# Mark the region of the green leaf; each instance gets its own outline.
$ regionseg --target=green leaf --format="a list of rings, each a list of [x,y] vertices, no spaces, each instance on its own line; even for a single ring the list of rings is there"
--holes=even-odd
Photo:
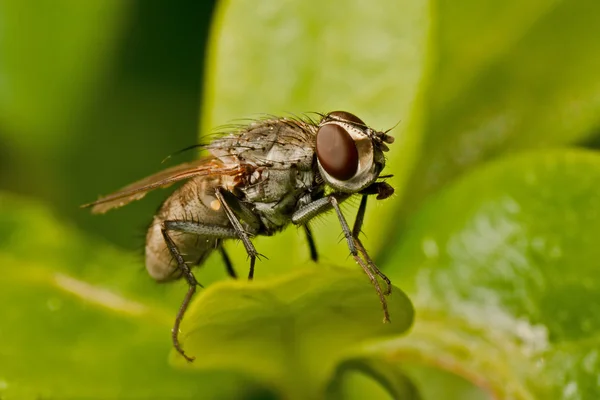
[[[381,304],[364,274],[346,269],[322,266],[318,268],[306,269],[262,282],[232,281],[217,283],[208,288],[190,309],[182,325],[182,338],[185,352],[197,358],[193,363],[188,363],[173,349],[172,361],[181,367],[200,370],[219,368],[242,371],[253,375],[278,391],[285,398],[311,399],[321,397],[336,365],[350,349],[366,339],[404,333],[412,324],[413,312],[410,300],[396,287],[388,299],[392,323],[382,324]]]
[[[600,3],[586,0],[558,1],[491,1],[441,2],[435,5],[437,31],[432,41],[432,57],[435,61],[425,100],[422,154],[411,177],[404,201],[404,216],[415,210],[424,198],[473,166],[504,153],[522,149],[552,147],[558,144],[579,142],[593,134],[600,120],[600,75],[600,41],[596,40],[597,27],[600,23]]]
[[[77,231],[63,226],[44,208],[23,198],[0,194],[0,261],[2,275],[0,289],[0,398],[7,399],[64,398],[196,398],[203,396],[211,398],[241,398],[261,389],[239,374],[214,370],[192,376],[169,368],[166,358],[171,347],[170,329],[184,289],[181,285],[160,286],[150,280],[135,259],[105,244],[83,238]]]
[[[600,192],[597,183],[600,179],[600,154],[574,150],[556,150],[522,154],[501,160],[466,176],[428,202],[408,224],[405,239],[396,246],[388,268],[390,278],[397,284],[401,284],[415,303],[416,323],[409,337],[375,343],[365,351],[399,362],[415,361],[451,371],[487,388],[497,398],[597,399],[600,395],[598,383],[600,337],[596,334],[600,328],[600,248],[597,244],[600,224]]]
[[[341,9],[338,3],[313,0],[257,2],[248,1],[221,1],[216,11],[208,57],[206,86],[201,117],[201,138],[218,126],[240,118],[259,117],[265,114],[285,115],[289,113],[326,112],[341,109],[355,113],[372,126],[379,129],[387,129],[400,122],[393,132],[397,139],[390,152],[385,173],[393,173],[392,184],[399,192],[414,159],[419,119],[416,97],[421,87],[425,72],[429,19],[428,2],[386,0],[373,4],[357,0],[346,1]],[[274,237],[256,241],[257,250],[264,252],[272,261],[261,262],[256,268],[258,277],[290,269],[307,262],[309,257],[303,234],[289,230]],[[349,264],[347,247],[338,241],[341,230],[334,214],[316,222],[314,229],[322,259],[340,264],[345,259]],[[366,246],[376,252],[378,243],[388,232],[376,221],[388,214],[393,207],[392,200],[369,206],[365,226]],[[243,250],[239,249],[234,257],[236,264],[247,265]],[[347,211],[347,218],[352,222],[354,214]]]

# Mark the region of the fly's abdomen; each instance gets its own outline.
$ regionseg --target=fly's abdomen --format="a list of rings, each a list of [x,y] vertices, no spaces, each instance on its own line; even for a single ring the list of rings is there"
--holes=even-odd
[[[147,234],[146,253],[146,267],[148,272],[152,278],[158,281],[167,281],[177,279],[181,277],[181,272],[178,270],[177,263],[171,254],[164,240],[162,232],[163,221],[155,219]],[[219,244],[218,239],[181,232],[176,232],[170,231],[169,234],[185,261],[189,265],[197,265],[202,263]]]
[[[154,219],[147,233],[145,253],[146,253],[146,268],[151,277],[158,281],[166,281],[181,278],[181,273],[165,242],[162,230],[165,226],[165,221],[183,221],[193,224],[200,224],[218,226],[230,226],[229,221],[220,204],[214,195],[214,189],[220,183],[220,179],[213,177],[199,177],[190,181],[176,191],[167,199]],[[166,232],[176,245],[178,251],[189,265],[200,265],[220,244],[219,239],[209,236],[171,230]]]

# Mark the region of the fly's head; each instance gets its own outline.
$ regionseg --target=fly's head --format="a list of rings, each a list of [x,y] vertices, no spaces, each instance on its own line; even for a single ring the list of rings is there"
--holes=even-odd
[[[389,150],[386,144],[393,144],[394,138],[385,132],[379,132],[372,129],[356,116],[350,113],[342,111],[335,111],[324,116],[319,124],[316,137],[316,148],[318,169],[325,182],[337,191],[348,193],[356,193],[365,189],[376,181],[385,166],[385,158],[383,153]]]

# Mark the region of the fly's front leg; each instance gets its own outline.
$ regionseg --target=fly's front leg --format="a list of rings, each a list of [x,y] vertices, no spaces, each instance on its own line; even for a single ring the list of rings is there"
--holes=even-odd
[[[345,195],[331,195],[314,201],[297,210],[292,216],[292,222],[296,225],[302,225],[306,226],[309,221],[316,216],[336,208],[339,210],[338,203],[345,200],[350,196],[343,194]],[[343,230],[345,225],[344,233],[351,253],[356,254],[356,251],[349,228],[345,220],[342,224]]]
[[[358,253],[356,244],[359,243],[355,239],[351,230],[339,207],[339,203],[347,199],[350,196],[343,194],[338,195],[332,195],[317,200],[307,205],[294,213],[291,220],[295,224],[305,224],[311,219],[324,212],[334,209],[337,215],[349,248],[351,254],[355,260],[362,268],[375,288],[382,306],[384,315],[384,322],[389,322],[389,314],[386,300],[384,294],[371,266],[362,259]],[[361,254],[365,254],[364,249],[360,243]]]
[[[161,231],[166,244],[188,284],[189,288],[179,309],[172,330],[172,340],[175,348],[189,363],[196,358],[186,355],[180,344],[179,339],[180,324],[199,284],[168,232],[171,231],[176,231],[218,238],[234,238],[238,236],[233,229],[225,227],[208,225],[187,221],[172,220],[164,222]]]
[[[389,295],[391,293],[392,287],[390,279],[386,275],[381,272],[372,260],[364,248],[363,244],[359,238],[364,220],[368,198],[367,194],[362,196],[360,205],[357,214],[352,232],[354,238],[358,249],[374,272],[386,282],[386,289],[384,293],[385,295]]]
[[[345,236],[348,242],[348,246],[351,253],[356,262],[360,265],[369,278],[375,288],[380,300],[383,309],[384,317],[383,321],[386,323],[390,321],[387,303],[384,296],[386,294],[382,290],[378,280],[373,273],[373,269],[369,263],[370,259],[359,240],[352,233],[339,207],[338,201],[332,196],[330,196],[330,201],[337,215]],[[367,264],[358,256],[357,247],[361,248],[361,253],[366,256]],[[376,273],[380,274],[378,269],[375,267]],[[387,283],[389,280],[386,276]]]
[[[256,250],[249,237],[248,233],[243,227],[234,210],[235,209],[250,226],[253,229],[257,227],[258,223],[255,216],[232,194],[224,190],[217,188],[215,191],[215,196],[223,207],[226,214],[236,233],[236,237],[240,239],[242,242],[250,259],[250,266],[248,278],[249,280],[253,279],[256,258],[261,256]]]

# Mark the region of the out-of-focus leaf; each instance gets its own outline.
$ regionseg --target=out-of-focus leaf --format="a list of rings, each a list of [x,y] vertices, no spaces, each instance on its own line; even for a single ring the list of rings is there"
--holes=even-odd
[[[407,362],[403,362],[397,366],[418,390],[423,400],[449,399],[456,400],[493,400],[490,394],[483,388],[476,386],[476,382],[472,382],[463,377],[445,370],[434,367],[430,367],[426,365]],[[389,360],[388,363],[390,363],[398,360]]]
[[[136,260],[106,245],[82,238],[76,231],[63,226],[45,209],[22,198],[1,195],[0,200],[0,257],[3,278],[0,284],[0,302],[3,308],[0,330],[0,397],[5,398],[76,397],[129,398],[133,397],[222,398],[247,398],[255,393],[270,394],[266,387],[290,393],[321,393],[336,364],[348,349],[363,339],[401,333],[411,325],[413,315],[412,304],[397,287],[388,301],[393,323],[383,325],[381,307],[373,288],[361,272],[323,266],[263,282],[222,282],[200,292],[184,321],[182,340],[187,350],[199,358],[189,365],[175,352],[174,363],[182,363],[198,371],[178,371],[168,367],[165,357],[171,347],[170,331],[175,313],[183,294],[183,284],[159,285],[151,281]],[[262,380],[261,387],[251,382]]]
[[[396,175],[390,182],[399,192],[414,158],[420,116],[413,111],[425,72],[429,19],[427,2],[385,0],[374,4],[357,0],[343,2],[303,1],[285,1],[259,2],[247,1],[221,1],[216,13],[208,59],[206,88],[201,116],[201,138],[217,126],[239,118],[260,117],[266,113],[278,115],[287,113],[326,112],[341,109],[355,113],[373,127],[383,130],[400,123],[393,133],[397,139],[390,152],[386,172]],[[281,235],[255,242],[272,261],[262,261],[257,267],[257,277],[275,273],[310,260],[302,231],[297,234],[291,229]],[[333,214],[313,224],[321,257],[338,264],[347,259],[348,251],[344,243],[337,243],[342,229]],[[379,239],[388,234],[380,221],[393,207],[394,200],[390,199],[377,205],[371,204],[364,229],[366,246],[376,252]],[[241,248],[235,255],[236,263],[246,267],[246,256]],[[353,212],[346,212],[350,221],[354,219]]]
[[[378,350],[373,352],[368,345],[359,347],[355,355],[348,355],[344,361],[339,364],[330,386],[330,399],[357,400],[367,398],[375,400],[387,400],[391,399],[406,400],[414,400],[418,399],[429,400],[445,399],[468,400],[490,400],[490,395],[484,389],[475,385],[476,383],[458,375],[439,368],[439,366],[429,366],[421,360],[403,359],[388,358]]]
[[[409,181],[410,190],[405,193],[404,216],[415,210],[426,195],[436,190],[468,168],[502,153],[527,148],[551,147],[557,144],[578,142],[592,134],[600,121],[600,43],[596,38],[600,19],[600,3],[587,0],[559,1],[491,1],[441,2],[436,7],[436,35],[431,44],[436,58],[425,100],[422,155]]]
[[[319,268],[306,269],[261,282],[231,281],[214,284],[194,303],[182,325],[183,346],[188,354],[197,357],[193,363],[188,363],[174,350],[172,361],[178,365],[192,369],[210,369],[219,368],[242,371],[256,377],[280,392],[285,398],[310,399],[321,397],[336,365],[348,350],[363,340],[402,333],[410,327],[413,317],[411,301],[396,287],[388,299],[392,323],[383,325],[381,306],[375,293],[364,274],[346,269],[323,266]]]
[[[201,69],[213,0],[188,3],[136,0],[54,0],[0,1],[0,189],[39,198],[64,218],[76,221],[77,226],[125,247],[138,248],[143,246],[143,232],[161,199],[161,194],[124,210],[99,217],[80,210],[77,206],[166,167],[160,162],[169,154],[196,142],[197,118],[201,84]],[[171,161],[184,162],[195,155],[189,152]]]
[[[510,55],[509,54],[540,20],[542,20],[560,4],[561,0],[529,0],[525,2],[513,0],[500,2],[488,0],[486,1],[465,1],[458,3],[435,1],[435,19],[437,26],[431,42],[432,49],[436,54],[436,66],[433,71],[430,102],[438,105],[436,110],[443,110],[453,102],[479,73],[486,70],[492,64]]]
[[[451,371],[485,388],[498,398],[537,399],[597,399],[600,395],[597,378],[600,367],[598,330],[600,322],[600,248],[597,244],[600,224],[600,190],[597,183],[600,179],[600,155],[590,152],[571,150],[558,150],[523,154],[499,161],[466,176],[428,202],[408,224],[404,240],[397,245],[387,267],[393,282],[402,285],[415,302],[416,323],[409,336],[372,345],[369,350],[389,360],[419,362]]]
[[[139,262],[107,245],[82,238],[76,231],[63,226],[44,208],[23,199],[2,194],[0,198],[0,262],[2,277],[0,283],[0,398],[5,399],[73,398],[243,398],[259,388],[241,375],[215,370],[192,376],[169,367],[166,358],[171,347],[170,330],[182,291],[180,285],[172,285],[171,292],[151,281],[141,269]]]
[[[111,58],[106,56],[113,50],[129,7],[129,2],[117,0],[83,2],[76,0],[43,0],[34,2],[22,1],[9,1],[0,3],[0,99],[0,125],[4,134],[15,134],[12,139],[37,144],[42,140],[45,146],[52,146],[61,143],[55,138],[64,134],[68,125],[74,123],[89,99],[95,84],[109,65]]]
[[[358,358],[346,360],[338,365],[335,375],[329,386],[329,399],[361,399],[365,398],[374,399],[388,399],[417,400],[421,399],[417,389],[414,385],[406,376],[397,363],[388,363],[376,358]],[[371,377],[373,382],[364,381],[366,377]],[[373,386],[376,381],[380,386]],[[387,392],[383,393],[384,387]]]

